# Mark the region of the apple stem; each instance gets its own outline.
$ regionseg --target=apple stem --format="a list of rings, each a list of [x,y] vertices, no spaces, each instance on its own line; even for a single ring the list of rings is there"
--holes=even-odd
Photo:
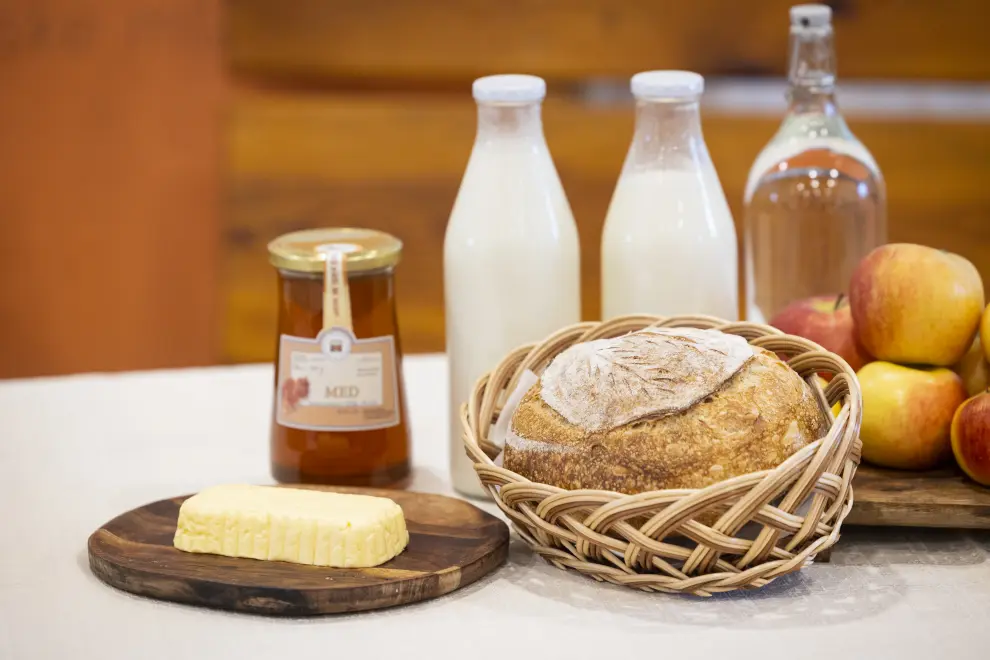
[[[844,293],[839,293],[841,294],[838,294],[836,302],[833,311],[834,312],[838,311],[839,307],[846,297]]]

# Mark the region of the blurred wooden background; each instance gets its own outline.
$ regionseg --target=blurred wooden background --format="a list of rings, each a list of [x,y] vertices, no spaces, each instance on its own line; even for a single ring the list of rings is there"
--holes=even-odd
[[[739,83],[733,102],[706,101],[703,117],[705,136],[737,220],[747,169],[780,122],[781,110],[748,101],[765,97],[760,81],[781,81],[786,67],[789,1],[767,0],[754,5],[721,0],[686,2],[647,0],[228,0],[49,0],[36,4],[0,0],[0,212],[3,279],[0,283],[0,376],[268,360],[274,352],[274,276],[265,258],[266,241],[285,231],[314,226],[361,225],[391,231],[407,243],[398,281],[403,340],[407,352],[443,350],[441,254],[444,227],[475,134],[471,79],[493,72],[530,72],[548,79],[544,128],[582,234],[584,316],[597,317],[599,236],[607,205],[631,136],[632,108],[624,89],[632,72],[654,68],[688,68],[705,74],[713,91],[726,79]],[[838,98],[853,129],[874,153],[887,179],[891,240],[920,242],[963,253],[990,277],[990,110],[986,106],[990,46],[982,32],[990,11],[982,0],[956,2],[863,0],[833,2],[840,80],[860,90],[855,105]],[[891,82],[908,94],[882,93]]]

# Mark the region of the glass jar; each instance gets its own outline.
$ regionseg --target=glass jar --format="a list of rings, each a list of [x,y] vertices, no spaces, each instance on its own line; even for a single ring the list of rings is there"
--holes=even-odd
[[[401,256],[402,243],[391,235],[367,229],[337,228],[299,231],[281,236],[268,245],[269,259],[278,272],[279,308],[274,401],[271,430],[271,472],[278,482],[390,487],[400,485],[409,474],[409,443],[396,312],[393,272]]]

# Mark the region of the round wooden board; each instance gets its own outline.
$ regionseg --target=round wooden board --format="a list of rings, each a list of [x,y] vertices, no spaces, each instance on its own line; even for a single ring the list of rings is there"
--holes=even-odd
[[[509,534],[506,524],[463,500],[437,495],[393,490],[304,486],[310,488],[389,497],[402,507],[410,534],[409,545],[400,555],[379,567],[354,569],[328,568],[289,563],[189,553],[177,550],[172,544],[180,505],[189,495],[151,503],[114,518],[92,534],[88,542],[90,568],[97,577],[113,586],[138,595],[202,606],[262,614],[298,616],[370,610],[411,603],[441,596],[477,580],[500,566],[507,557]]]

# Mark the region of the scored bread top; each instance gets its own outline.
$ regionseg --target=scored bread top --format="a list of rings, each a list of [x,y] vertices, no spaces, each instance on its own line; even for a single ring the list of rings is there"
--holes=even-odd
[[[672,488],[701,488],[732,477],[776,467],[796,451],[826,434],[830,424],[806,382],[774,353],[754,346],[749,360],[735,342],[713,342],[717,350],[661,333],[678,347],[658,349],[664,368],[650,371],[650,364],[628,359],[636,369],[616,368],[614,359],[606,371],[614,381],[603,388],[581,379],[559,386],[581,372],[575,359],[563,360],[549,388],[545,387],[546,374],[528,390],[513,413],[505,438],[502,466],[532,481],[567,489],[600,489],[626,493]],[[546,399],[544,392],[570,392],[554,402],[576,420],[589,420],[601,430],[589,430],[586,424],[572,422]],[[686,393],[650,384],[656,380],[679,383]],[[673,380],[665,381],[655,375],[665,369]],[[583,395],[586,410],[572,408]],[[622,419],[632,420],[614,427],[608,426]],[[711,369],[706,373],[692,373],[695,368]],[[706,361],[685,356],[696,353]],[[585,374],[593,373],[585,360]],[[615,383],[626,382],[623,390]]]
[[[560,353],[548,366],[541,379],[541,395],[543,400],[570,423],[589,432],[607,431],[635,421],[686,410],[722,387],[756,352],[744,338],[716,331],[691,328],[648,328],[615,338],[598,340],[577,344]]]

